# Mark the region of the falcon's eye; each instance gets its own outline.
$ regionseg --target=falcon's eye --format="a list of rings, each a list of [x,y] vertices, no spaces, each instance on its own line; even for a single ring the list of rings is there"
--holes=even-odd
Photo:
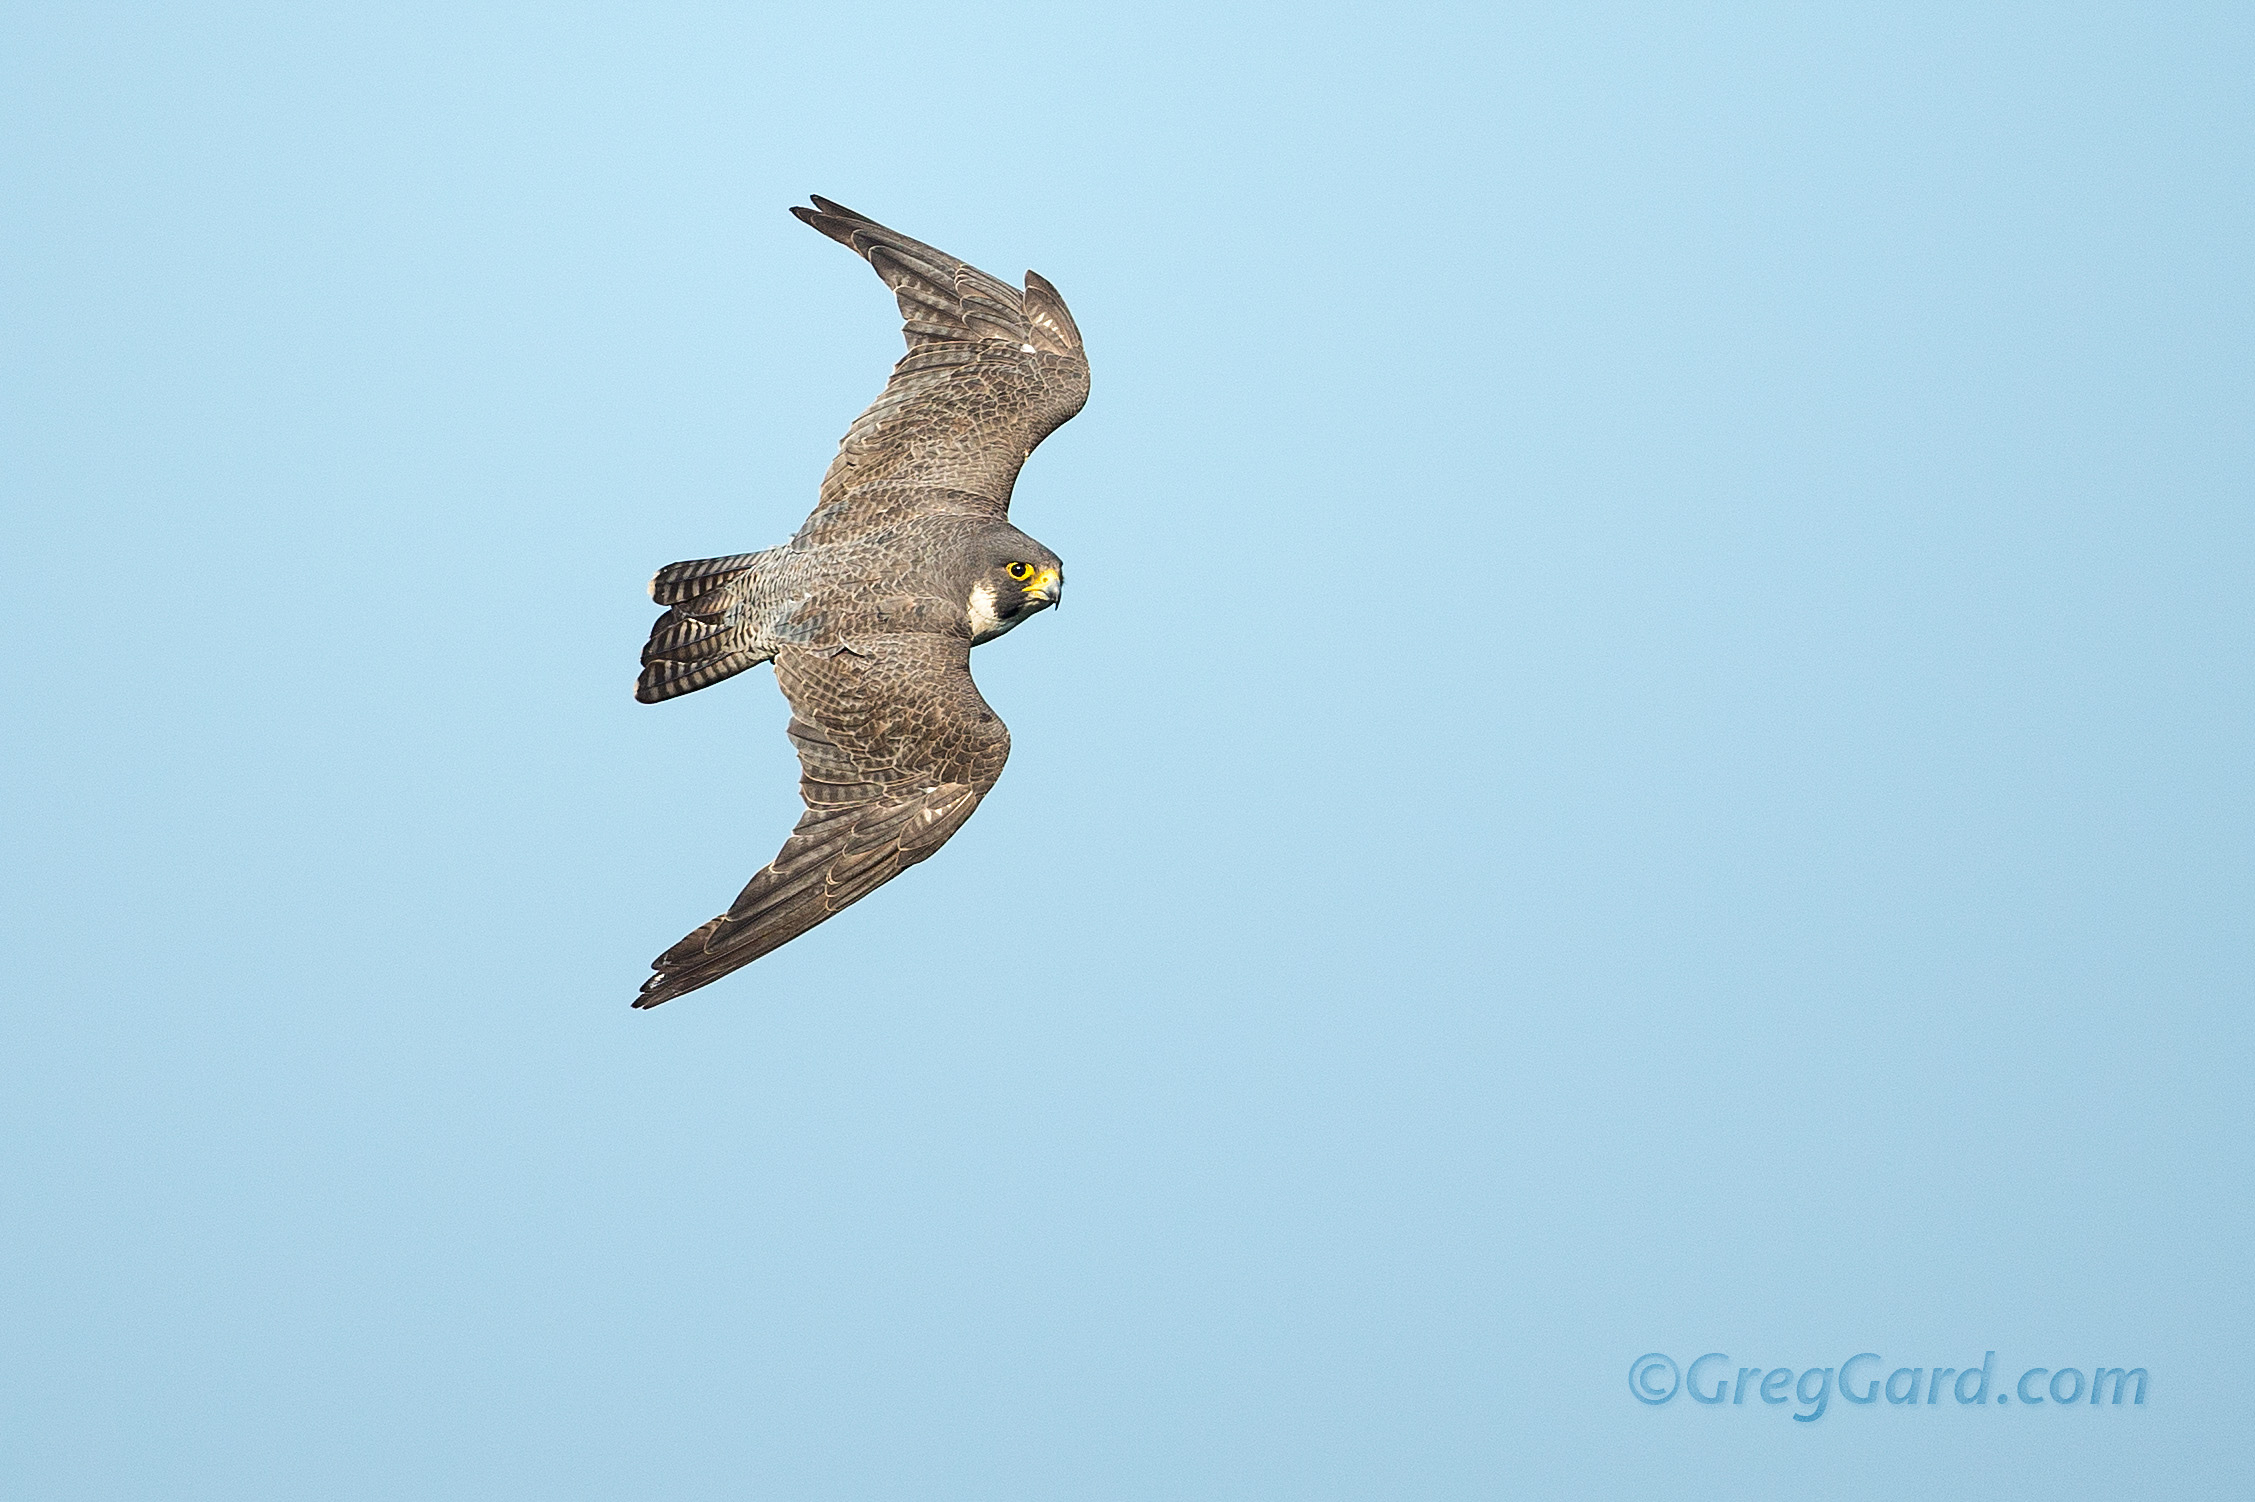
[[[1031,578],[1035,572],[1034,568],[1029,564],[1022,562],[1012,562],[1006,566],[1007,575],[1015,581],[1023,582]]]

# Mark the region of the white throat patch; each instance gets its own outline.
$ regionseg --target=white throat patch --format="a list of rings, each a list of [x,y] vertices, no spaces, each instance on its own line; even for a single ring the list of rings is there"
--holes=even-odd
[[[1004,623],[995,612],[997,596],[995,588],[991,582],[982,581],[974,585],[968,604],[967,617],[974,643],[985,641],[1009,629],[1016,622]]]

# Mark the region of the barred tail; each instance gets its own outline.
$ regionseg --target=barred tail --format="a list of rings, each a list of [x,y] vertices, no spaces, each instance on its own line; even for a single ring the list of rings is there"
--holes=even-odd
[[[660,570],[648,586],[653,601],[671,607],[658,619],[643,650],[635,697],[643,703],[656,703],[712,685],[771,658],[753,622],[746,617],[749,576],[762,552],[674,563]]]

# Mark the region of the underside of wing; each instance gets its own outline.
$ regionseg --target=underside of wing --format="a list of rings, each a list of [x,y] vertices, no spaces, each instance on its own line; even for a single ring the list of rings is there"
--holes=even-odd
[[[936,851],[968,818],[1000,773],[1008,748],[1008,733],[977,693],[968,673],[968,647],[959,641],[927,636],[878,637],[860,648],[826,651],[786,648],[775,655],[778,681],[794,709],[789,731],[802,765],[801,793],[807,810],[774,860],[752,877],[729,910],[698,928],[656,960],[634,1006],[648,1008],[709,984],[800,935]]]
[[[838,540],[923,509],[1006,514],[1017,473],[1034,447],[1082,408],[1090,385],[1080,334],[1061,298],[1047,281],[1029,271],[1023,290],[818,196],[812,208],[794,207],[798,218],[862,255],[897,296],[909,348],[882,394],[851,427],[823,482],[820,503],[797,537],[801,544]]]

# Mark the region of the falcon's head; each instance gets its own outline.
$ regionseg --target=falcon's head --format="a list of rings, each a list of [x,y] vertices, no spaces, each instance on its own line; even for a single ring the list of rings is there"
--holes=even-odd
[[[1052,551],[1011,527],[981,542],[964,609],[974,644],[994,639],[1039,611],[1061,603],[1062,563]]]

